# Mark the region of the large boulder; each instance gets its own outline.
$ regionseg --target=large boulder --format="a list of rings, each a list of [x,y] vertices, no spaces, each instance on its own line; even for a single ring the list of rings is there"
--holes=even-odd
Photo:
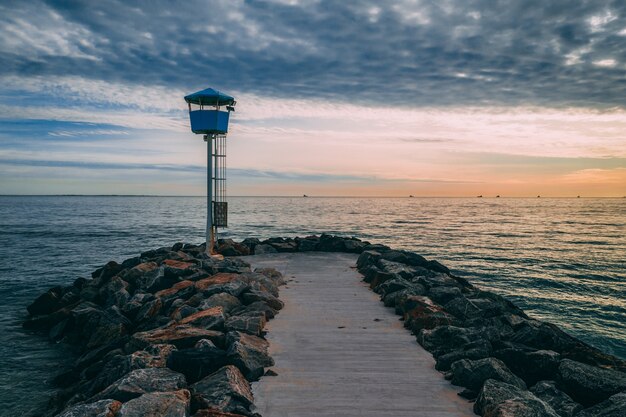
[[[206,297],[220,293],[227,293],[235,297],[238,297],[249,288],[248,284],[242,280],[238,273],[221,272],[217,274],[195,282],[195,286],[198,291],[203,293]]]
[[[184,417],[188,416],[190,405],[190,394],[188,390],[183,389],[178,391],[168,392],[158,392],[145,394],[123,404],[116,417]]]
[[[465,328],[449,325],[443,325],[430,330],[424,329],[419,331],[417,335],[417,342],[436,357],[451,352],[469,343],[482,339],[486,339],[485,334],[479,329],[469,328]]]
[[[606,400],[577,414],[576,417],[624,417],[626,414],[626,392],[621,392],[610,397]]]
[[[133,348],[142,349],[153,344],[170,344],[175,346],[180,349],[192,347],[197,342],[202,339],[209,339],[218,346],[223,346],[224,342],[224,334],[219,331],[203,329],[188,325],[175,325],[147,331],[134,333],[131,338],[130,343]]]
[[[184,325],[190,325],[203,328],[204,329],[223,329],[225,320],[226,319],[223,308],[220,306],[216,306],[205,310],[199,311],[186,317],[179,321],[179,324]]]
[[[63,307],[61,300],[63,293],[63,287],[58,286],[53,288],[52,288],[35,299],[27,308],[28,312],[32,315],[47,315]]]
[[[572,417],[583,409],[582,405],[575,402],[566,394],[557,388],[554,381],[540,381],[530,389],[533,394],[548,404],[562,417]]]
[[[71,310],[71,315],[73,322],[73,336],[75,341],[88,349],[109,343],[110,341],[121,337],[128,333],[132,323],[124,316],[115,305],[106,309],[102,309],[98,306],[88,302],[83,302]]]
[[[255,290],[250,290],[242,295],[241,298],[244,304],[248,305],[259,301],[263,302],[273,309],[276,310],[280,310],[284,307],[284,303],[280,300],[271,294],[266,292]]]
[[[199,347],[174,351],[168,358],[167,362],[167,366],[174,371],[184,374],[189,383],[193,383],[214,372],[228,363],[228,359],[225,351],[214,346],[209,345],[210,342],[203,340],[204,343]]]
[[[267,341],[261,338],[251,335],[235,331],[227,333],[226,342],[228,346],[227,354],[231,362],[239,368],[248,380],[256,380],[263,375],[265,367],[273,366],[274,362],[268,352],[269,345]]]
[[[494,356],[503,361],[509,368],[513,372],[524,380],[528,386],[534,385],[537,381],[554,379],[561,359],[561,355],[553,351],[545,350],[529,351],[520,347],[511,347],[494,352]]]
[[[570,396],[576,401],[582,404],[586,407],[592,406],[606,400],[613,395],[626,390],[626,373],[597,367],[566,359],[561,361],[558,370],[558,387]]]
[[[228,314],[234,309],[241,306],[241,303],[238,298],[230,294],[226,293],[218,293],[212,295],[206,299],[201,302],[198,307],[202,310],[218,306],[223,308],[224,312]]]
[[[102,400],[91,403],[75,405],[70,407],[56,416],[58,417],[115,417],[122,406],[122,403],[118,401],[110,399]]]
[[[257,336],[261,336],[266,323],[266,317],[264,313],[260,312],[253,312],[248,314],[229,317],[225,322],[225,331],[238,331]]]
[[[369,267],[376,264],[378,260],[382,258],[382,254],[376,251],[370,251],[366,250],[361,253],[358,258],[356,263],[358,270],[362,272]]]
[[[402,312],[405,327],[409,328],[416,334],[423,329],[432,329],[439,326],[446,325],[451,325],[458,324],[457,319],[449,314],[440,306],[434,303],[429,297],[421,296],[408,296],[399,307]]]
[[[250,406],[253,401],[253,396],[248,382],[239,370],[235,366],[229,365],[220,369],[191,386],[193,393],[194,408],[203,409],[211,408],[226,412],[243,412],[247,414]]]
[[[530,392],[510,384],[504,382],[488,379],[484,384],[474,405],[474,412],[484,417],[560,417],[549,405],[538,398]]]
[[[181,389],[186,386],[186,381],[184,375],[166,368],[148,368],[146,369],[135,369],[112,384],[94,397],[95,400],[104,399],[114,399],[122,402],[126,402],[149,392],[156,392],[173,391]]]
[[[278,253],[277,249],[273,246],[268,244],[257,244],[254,249],[254,255],[273,253]]]
[[[448,371],[453,363],[463,359],[477,360],[490,357],[492,352],[492,347],[490,342],[486,340],[479,340],[467,344],[454,351],[441,355],[437,359],[435,369],[442,371]]]
[[[451,369],[453,374],[452,381],[454,385],[462,386],[474,391],[479,391],[486,380],[491,379],[498,381],[504,382],[522,389],[526,389],[526,384],[509,370],[503,362],[495,358],[490,357],[482,359],[474,360],[462,359],[452,364]]]
[[[111,278],[108,282],[99,289],[99,300],[101,305],[108,307],[115,305],[121,308],[128,302],[131,297],[128,291],[129,284],[119,277],[116,276]]]

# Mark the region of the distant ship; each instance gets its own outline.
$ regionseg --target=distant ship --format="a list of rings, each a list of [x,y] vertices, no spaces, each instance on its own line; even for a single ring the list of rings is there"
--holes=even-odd
[[[542,196],[538,195],[537,198],[540,198]]]
[[[307,198],[308,196],[309,195],[303,194],[303,198]]]
[[[477,198],[483,198],[483,195],[478,195]]]
[[[414,196],[413,195],[409,195],[409,198],[414,198]]]
[[[500,195],[497,195],[496,198],[500,198]]]

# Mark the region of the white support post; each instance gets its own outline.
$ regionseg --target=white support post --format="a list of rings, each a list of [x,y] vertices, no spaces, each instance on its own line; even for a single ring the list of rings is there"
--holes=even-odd
[[[210,255],[213,253],[214,238],[213,233],[213,206],[212,208],[213,194],[212,185],[213,181],[212,177],[213,151],[212,152],[213,144],[213,135],[211,134],[205,135],[207,143],[207,214],[206,237],[206,253]]]

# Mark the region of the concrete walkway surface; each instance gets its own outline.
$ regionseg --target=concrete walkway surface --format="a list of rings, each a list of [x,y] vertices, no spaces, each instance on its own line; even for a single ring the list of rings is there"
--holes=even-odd
[[[267,326],[270,352],[276,363],[272,368],[279,376],[265,376],[258,382],[253,383],[256,411],[264,417],[417,417],[421,416],[438,417],[474,416],[471,404],[457,395],[458,390],[447,381],[434,368],[434,360],[414,339],[391,309],[386,308],[369,288],[355,268],[357,256],[353,254],[312,252],[256,255],[242,258],[255,267],[273,267],[280,271],[288,282],[280,291],[280,297],[285,303],[285,307]]]

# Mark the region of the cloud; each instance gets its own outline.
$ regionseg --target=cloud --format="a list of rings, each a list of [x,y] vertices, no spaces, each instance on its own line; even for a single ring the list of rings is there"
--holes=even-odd
[[[427,106],[440,105],[546,105],[550,106],[625,107],[626,85],[622,82],[626,69],[626,48],[622,33],[626,24],[626,6],[621,2],[522,1],[500,2],[481,0],[452,3],[407,0],[391,4],[365,0],[346,2],[321,1],[285,1],[263,2],[237,0],[187,1],[173,6],[168,2],[153,2],[149,5],[124,1],[106,0],[97,3],[57,1],[9,2],[0,7],[0,76],[52,77],[66,76],[98,81],[190,91],[210,85],[221,89],[281,98],[310,98],[381,105]]]

